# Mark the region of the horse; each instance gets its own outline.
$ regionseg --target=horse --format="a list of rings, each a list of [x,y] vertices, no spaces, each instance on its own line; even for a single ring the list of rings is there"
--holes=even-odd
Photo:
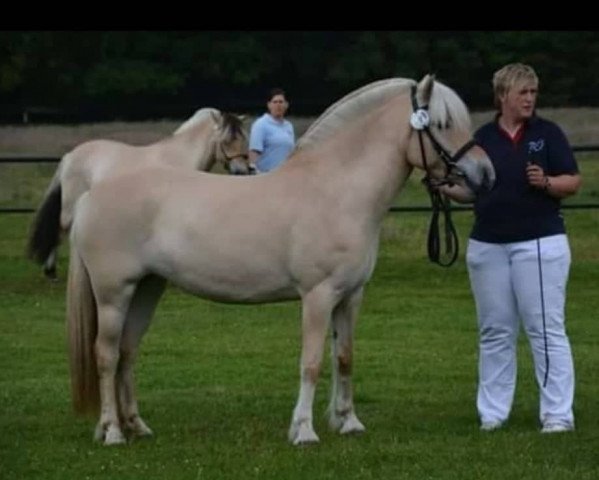
[[[219,176],[173,169],[155,168],[101,182],[81,197],[71,230],[67,298],[67,322],[72,401],[76,413],[100,413],[93,437],[105,445],[118,444],[153,433],[140,415],[135,393],[133,367],[141,340],[168,281],[197,296],[219,302],[253,304],[301,299],[302,340],[299,393],[288,432],[288,440],[295,445],[320,441],[313,427],[312,407],[327,333],[331,328],[332,388],[328,411],[330,426],[341,434],[359,433],[366,429],[355,413],[352,390],[353,335],[364,288],[375,267],[382,222],[396,196],[415,167],[426,171],[433,179],[454,181],[474,190],[492,187],[496,175],[487,154],[472,141],[468,109],[455,91],[427,74],[420,82],[405,78],[392,78],[367,85],[336,102],[309,129],[280,169],[252,177]],[[126,190],[126,203],[118,198]]]
[[[247,133],[243,127],[242,117],[212,108],[203,108],[198,110],[171,135],[155,143],[143,146],[135,146],[111,140],[93,140],[80,144],[63,156],[39,206],[31,230],[28,245],[28,256],[36,262],[44,265],[44,272],[47,277],[56,280],[56,260],[61,231],[67,232],[72,222],[76,203],[81,195],[102,179],[159,165],[191,170],[210,171],[216,162],[221,162],[230,174],[243,175],[256,173],[255,167],[249,163]]]

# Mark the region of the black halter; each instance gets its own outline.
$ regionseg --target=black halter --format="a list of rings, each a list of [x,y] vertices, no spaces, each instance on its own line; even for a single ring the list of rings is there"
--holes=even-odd
[[[222,143],[223,142],[219,142],[220,149],[223,156],[227,162],[229,162],[236,158],[241,158],[246,160],[250,157],[247,153],[241,154],[243,153],[240,153],[229,156],[226,151]]]
[[[433,147],[447,168],[446,176],[440,183],[450,183],[449,177],[452,173],[458,176],[464,176],[457,165],[457,163],[464,154],[478,143],[472,138],[452,155],[446,150],[436,138],[430,129],[429,124],[428,105],[418,106],[416,95],[416,85],[413,85],[411,91],[411,99],[413,111],[411,122],[412,127],[417,130],[424,167],[427,175],[426,178],[430,178],[430,173],[428,168],[427,161],[422,138],[423,132],[427,135]],[[438,185],[440,181],[436,181]]]
[[[428,105],[418,106],[416,96],[416,85],[413,85],[411,91],[411,99],[413,111],[410,121],[413,128],[417,131],[424,169],[426,173],[422,181],[426,185],[432,204],[432,216],[429,228],[427,243],[428,256],[431,261],[445,267],[451,266],[457,258],[459,251],[459,242],[457,233],[451,218],[450,200],[439,192],[435,187],[444,184],[451,184],[450,176],[464,176],[457,164],[461,157],[477,143],[473,138],[451,155],[436,138],[429,127],[430,119],[428,113]],[[433,147],[446,166],[446,173],[444,178],[440,180],[431,178],[423,142],[423,132],[427,135]],[[441,251],[439,229],[439,214],[443,210],[444,218],[445,242],[445,256],[449,256],[449,260],[445,264],[441,259]]]
[[[226,151],[224,147],[222,142],[219,142],[219,146],[222,154],[225,160],[224,165],[226,170],[230,172],[230,165],[232,160],[236,158],[240,158],[244,160],[248,163],[248,169],[251,173],[252,169],[249,165],[248,158],[249,160],[249,155],[240,153],[229,156]]]

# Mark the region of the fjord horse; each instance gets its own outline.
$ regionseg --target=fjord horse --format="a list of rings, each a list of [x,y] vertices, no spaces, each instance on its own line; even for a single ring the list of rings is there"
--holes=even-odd
[[[278,170],[251,177],[216,176],[179,169],[146,169],[97,184],[80,199],[71,230],[71,250],[67,303],[72,393],[76,411],[101,411],[94,436],[107,445],[126,442],[126,436],[148,435],[152,432],[140,415],[134,389],[133,366],[140,342],[168,280],[197,296],[221,302],[252,304],[300,299],[302,307],[302,340],[299,393],[288,434],[293,445],[319,441],[312,422],[312,407],[328,329],[332,329],[332,390],[329,415],[331,426],[343,435],[366,429],[356,415],[352,391],[353,335],[365,284],[375,268],[383,219],[414,167],[425,170],[434,178],[451,178],[473,189],[492,187],[495,175],[491,162],[483,150],[472,142],[468,109],[454,91],[427,74],[420,82],[399,78],[378,81],[349,94],[329,108],[304,135],[286,162]],[[126,201],[120,201],[119,192],[127,192]]]
[[[247,133],[243,127],[241,117],[212,108],[204,108],[199,110],[170,136],[150,145],[134,146],[120,142],[107,140],[92,140],[79,145],[63,157],[37,211],[31,232],[28,247],[28,256],[44,266],[44,272],[49,278],[56,279],[56,257],[61,231],[68,231],[72,222],[76,203],[80,196],[96,183],[106,178],[161,165],[188,170],[210,171],[216,162],[221,162],[230,174],[246,174],[255,173],[255,169],[249,163]],[[121,192],[119,196],[126,196],[128,192]]]

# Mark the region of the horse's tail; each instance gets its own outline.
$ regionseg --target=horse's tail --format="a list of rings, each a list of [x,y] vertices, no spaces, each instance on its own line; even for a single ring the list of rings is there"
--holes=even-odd
[[[56,170],[55,174],[45,194],[42,202],[37,211],[31,230],[27,248],[27,256],[39,264],[44,264],[50,255],[58,246],[60,239],[60,232],[61,198],[61,163]]]
[[[98,413],[100,403],[99,382],[94,346],[97,334],[97,307],[88,272],[74,245],[71,245],[67,289],[67,330],[72,398],[74,410],[78,413]]]

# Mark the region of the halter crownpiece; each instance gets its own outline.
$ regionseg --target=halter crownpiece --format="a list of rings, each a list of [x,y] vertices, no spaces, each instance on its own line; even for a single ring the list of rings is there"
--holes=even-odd
[[[410,120],[410,125],[416,130],[423,130],[430,125],[430,118],[427,110],[420,108],[416,109],[411,115]]]

